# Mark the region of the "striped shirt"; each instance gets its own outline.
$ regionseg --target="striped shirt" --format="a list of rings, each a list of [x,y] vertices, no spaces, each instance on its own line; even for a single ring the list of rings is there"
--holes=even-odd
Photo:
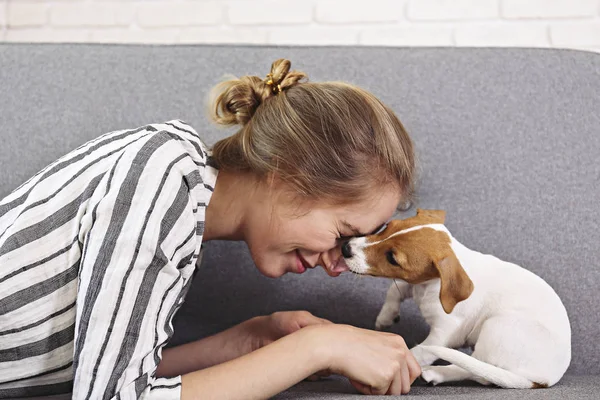
[[[111,132],[87,143],[45,168],[0,202],[0,398],[72,393],[74,399],[180,399],[181,377],[155,378],[163,347],[173,334],[172,318],[182,303],[200,259],[205,213],[217,178],[217,170],[211,166],[209,152],[194,129],[179,120],[123,131]]]

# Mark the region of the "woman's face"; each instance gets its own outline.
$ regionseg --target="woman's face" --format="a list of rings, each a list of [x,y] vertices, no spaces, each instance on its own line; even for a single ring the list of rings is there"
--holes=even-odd
[[[399,192],[395,186],[389,186],[373,192],[373,196],[353,204],[338,207],[314,204],[300,213],[298,206],[286,195],[276,195],[272,192],[264,194],[262,201],[258,201],[246,223],[245,238],[254,261],[261,273],[269,277],[279,277],[286,273],[291,272],[300,274],[319,265],[323,267],[330,276],[337,276],[347,268],[341,255],[341,244],[349,237],[371,234],[376,231],[392,217],[401,199]]]

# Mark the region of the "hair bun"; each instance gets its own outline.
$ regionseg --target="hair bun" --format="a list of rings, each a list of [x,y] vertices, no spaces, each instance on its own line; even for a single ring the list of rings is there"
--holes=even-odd
[[[267,77],[266,83],[271,87],[274,94],[284,91],[298,84],[307,79],[307,75],[305,73],[297,71],[290,71],[291,63],[288,59],[279,59],[272,63],[271,70]]]
[[[290,71],[291,63],[288,59],[279,59],[272,63],[270,72],[264,80],[256,76],[245,76],[220,83],[212,90],[210,105],[210,113],[212,118],[216,123],[224,125],[244,125],[248,123],[260,105],[264,103],[267,99],[296,85],[307,79],[307,75],[298,71]]]

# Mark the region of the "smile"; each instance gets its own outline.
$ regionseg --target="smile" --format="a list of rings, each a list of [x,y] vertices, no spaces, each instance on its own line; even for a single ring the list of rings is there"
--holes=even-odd
[[[302,273],[306,271],[308,269],[312,269],[316,267],[314,266],[313,266],[304,259],[299,250],[295,251],[297,263],[296,264],[296,272],[298,273]]]

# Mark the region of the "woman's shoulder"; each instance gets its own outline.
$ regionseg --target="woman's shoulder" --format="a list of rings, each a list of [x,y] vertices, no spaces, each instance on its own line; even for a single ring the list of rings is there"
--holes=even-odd
[[[196,172],[200,175],[198,177],[204,184],[204,188],[212,192],[216,183],[218,172],[217,168],[213,161],[211,148],[203,141],[197,131],[189,124],[182,120],[177,119],[151,125],[159,132],[164,132],[180,142],[187,148],[188,152],[192,157],[197,168]]]
[[[206,164],[209,160],[211,153],[210,149],[200,137],[198,133],[190,124],[178,119],[162,122],[152,123],[127,131],[137,134],[141,132],[144,139],[134,147],[141,148],[148,141],[160,142],[162,146],[167,142],[178,142],[177,151],[178,154],[182,149],[191,156],[197,164]]]
[[[188,141],[195,145],[196,149],[205,157],[207,157],[209,152],[208,147],[201,138],[197,131],[188,123],[179,119],[175,119],[159,123],[154,123],[149,125],[156,129],[159,132],[166,132],[174,138],[183,141]]]

